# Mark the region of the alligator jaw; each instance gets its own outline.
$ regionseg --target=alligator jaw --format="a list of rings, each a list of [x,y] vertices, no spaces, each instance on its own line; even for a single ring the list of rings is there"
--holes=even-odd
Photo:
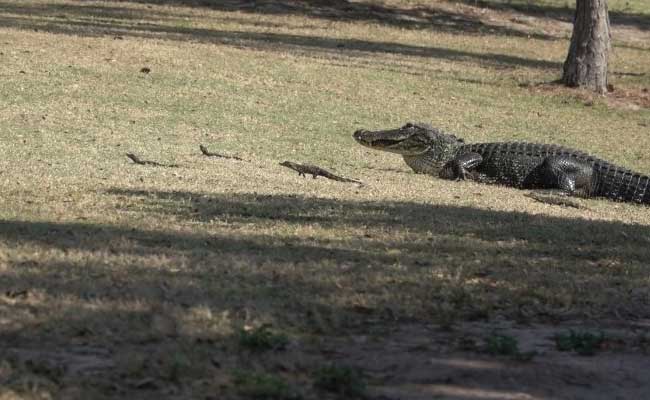
[[[357,142],[364,145],[368,145],[368,142],[366,141],[366,137],[363,135],[368,131],[361,129],[354,131],[353,137]]]
[[[354,132],[353,137],[358,143],[368,147],[374,148],[378,147],[383,148],[396,145],[402,141],[399,139],[390,139],[383,136],[390,136],[385,134],[384,135],[385,131],[380,131],[374,132],[361,129]]]
[[[371,131],[360,129],[354,132],[353,137],[359,144],[373,149],[391,152],[403,155],[414,155],[421,154],[429,149],[428,137],[422,134],[424,130],[419,126],[409,123],[400,128],[385,130]]]
[[[358,143],[363,145],[365,146],[372,147],[373,137],[373,132],[362,129],[358,129],[360,130],[355,131],[353,135],[353,137]]]

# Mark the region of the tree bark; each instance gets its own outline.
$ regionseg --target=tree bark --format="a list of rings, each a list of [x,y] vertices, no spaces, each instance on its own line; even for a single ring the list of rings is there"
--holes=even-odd
[[[607,0],[576,0],[576,11],[570,47],[563,69],[562,83],[571,87],[585,87],[602,94],[607,92],[607,82],[608,58],[610,47],[610,29]]]

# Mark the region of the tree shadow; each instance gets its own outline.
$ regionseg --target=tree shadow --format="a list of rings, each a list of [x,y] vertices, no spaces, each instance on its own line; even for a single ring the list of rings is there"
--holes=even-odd
[[[353,333],[383,332],[391,327],[438,321],[442,318],[484,320],[496,315],[528,321],[574,317],[566,307],[585,311],[593,319],[608,317],[650,317],[647,299],[617,290],[602,293],[606,287],[644,285],[640,271],[650,257],[650,227],[618,222],[565,218],[400,201],[353,201],[285,195],[222,194],[113,188],[105,193],[122,201],[114,213],[126,212],[136,203],[140,213],[176,224],[168,228],[149,228],[81,222],[4,220],[0,225],[0,244],[10,251],[0,278],[0,317],[4,318],[0,338],[6,345],[0,356],[37,358],[25,367],[33,374],[47,375],[61,387],[85,382],[81,392],[88,396],[98,390],[117,395],[170,390],[169,384],[146,389],[149,382],[172,381],[174,388],[219,372],[221,368],[242,367],[239,357],[215,368],[214,359],[233,359],[229,346],[215,347],[215,342],[232,343],[208,328],[222,312],[241,325],[262,319],[295,331],[338,336]],[[45,368],[33,352],[61,352],[69,365],[82,361],[73,346],[113,349],[94,363],[114,366],[86,376],[74,368],[62,373]],[[196,366],[180,372],[168,365],[180,355],[191,358]],[[124,365],[117,355],[130,353],[148,360],[134,370],[129,361]],[[369,300],[360,304],[355,299],[362,294]]]
[[[530,37],[537,39],[550,40],[555,39],[549,35],[533,32],[526,32],[500,25],[487,23],[481,20],[478,15],[463,14],[443,9],[422,5],[415,7],[399,7],[370,2],[339,0],[330,1],[324,0],[260,0],[256,1],[236,0],[225,1],[213,0],[129,0],[126,2],[155,5],[172,5],[188,7],[196,7],[228,12],[240,12],[263,15],[295,15],[309,18],[335,21],[366,22],[406,29],[422,30],[469,35],[473,34]],[[246,23],[243,19],[239,23]]]
[[[298,15],[312,18],[339,21],[355,21],[370,22],[407,29],[430,30],[450,33],[471,34],[490,34],[510,36],[532,37],[536,39],[553,40],[553,36],[531,32],[526,32],[511,28],[483,22],[475,15],[454,12],[424,5],[413,7],[399,7],[370,2],[352,2],[345,0],[259,0],[255,1],[237,0],[224,1],[220,0],[121,0],[124,2],[157,5],[172,5],[213,9],[221,11],[237,11],[255,14],[282,15]],[[499,11],[512,10],[528,16],[549,18],[565,22],[571,22],[575,11],[574,7],[535,4],[530,2],[526,4],[491,0],[450,0],[450,2]],[[650,30],[650,13],[635,13],[609,10],[611,24],[635,27],[642,30]]]
[[[326,37],[267,32],[234,31],[184,27],[145,22],[148,17],[137,14],[131,14],[115,7],[94,6],[88,10],[83,6],[68,6],[64,9],[67,14],[85,16],[79,20],[61,16],[57,18],[57,6],[14,6],[4,5],[2,11],[8,14],[0,15],[0,25],[17,29],[38,30],[59,34],[83,36],[107,36],[115,38],[130,37],[202,42],[265,51],[291,52],[305,56],[321,58],[344,56],[348,58],[360,57],[370,54],[394,54],[414,57],[433,58],[462,62],[473,63],[495,68],[508,68],[523,67],[549,69],[558,69],[562,63],[546,60],[536,60],[511,55],[491,53],[481,53],[437,47],[429,47],[387,42],[331,38]],[[111,14],[117,20],[110,20]]]
[[[526,15],[538,17],[550,18],[565,22],[572,22],[575,11],[574,7],[533,4],[534,3],[521,4],[508,2],[489,0],[449,0],[458,3],[486,8],[499,11],[504,10],[513,10]],[[650,13],[634,13],[609,10],[611,24],[633,27],[642,30],[650,30]]]
[[[109,195],[138,197],[149,207],[147,211],[205,222],[226,215],[232,222],[277,220],[299,224],[316,223],[329,226],[368,224],[375,227],[403,229],[424,234],[433,230],[440,234],[452,234],[458,236],[475,236],[489,242],[513,239],[524,240],[532,246],[543,244],[560,249],[558,256],[571,254],[577,245],[600,240],[611,240],[608,226],[615,225],[626,226],[637,244],[650,243],[646,233],[650,232],[650,228],[640,225],[628,225],[616,222],[606,222],[536,216],[525,213],[494,212],[466,207],[453,207],[429,205],[410,202],[353,202],[316,198],[304,198],[294,195],[267,195],[245,194],[218,196],[196,192],[135,190],[115,188],[107,191]],[[596,257],[605,249],[595,242],[594,247],[578,253],[588,258]],[[642,256],[621,249],[624,260],[644,260]],[[190,202],[184,207],[178,207],[181,202]],[[507,229],[502,228],[501,223],[507,223]],[[588,236],[581,233],[587,231],[592,232]],[[477,225],[476,221],[490,222]],[[547,236],[549,228],[553,234]]]
[[[164,259],[183,258],[185,267],[177,275],[196,279],[210,269],[215,257],[221,261],[219,268],[225,268],[242,260],[252,265],[268,263],[316,265],[324,262],[331,266],[346,263],[360,267],[371,265],[376,267],[373,273],[381,274],[392,269],[395,263],[414,269],[439,263],[443,259],[457,260],[458,266],[470,259],[502,260],[514,265],[535,259],[543,259],[544,263],[532,267],[542,274],[549,264],[579,274],[589,267],[594,273],[609,272],[593,267],[601,262],[624,266],[644,264],[650,257],[650,227],[613,222],[551,217],[515,212],[501,212],[462,207],[439,206],[407,202],[372,201],[358,202],[284,195],[261,195],[251,194],[217,195],[193,192],[142,191],[116,188],[106,191],[108,195],[137,202],[146,215],[206,226],[219,221],[232,226],[249,225],[271,228],[280,225],[294,227],[316,226],[321,229],[335,231],[359,228],[368,232],[368,236],[351,239],[322,239],[289,235],[270,236],[263,233],[249,233],[234,237],[231,232],[221,233],[204,231],[150,230],[83,223],[4,221],[0,228],[3,243],[22,244],[31,243],[43,249],[70,254],[77,252],[94,255],[119,255],[131,269],[144,258],[159,257]],[[50,281],[46,278],[41,284],[55,285],[53,292],[79,295],[87,282]],[[16,266],[26,273],[50,273],[55,277],[67,268],[65,264],[44,267],[27,262]],[[162,281],[170,273],[160,270],[147,278],[145,269],[137,267],[129,272],[146,280],[157,274]],[[408,232],[402,238],[374,240],[377,232]],[[325,293],[333,288],[317,288],[322,282],[312,282],[309,293]],[[124,291],[118,291],[114,298],[122,298]],[[72,260],[82,268],[85,261]],[[107,274],[112,266],[106,265]],[[109,289],[106,295],[113,298]]]

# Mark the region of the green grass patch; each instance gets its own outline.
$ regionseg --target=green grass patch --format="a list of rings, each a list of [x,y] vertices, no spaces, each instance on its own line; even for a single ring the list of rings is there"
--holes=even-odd
[[[236,389],[237,393],[246,398],[260,400],[298,400],[302,398],[299,394],[295,393],[285,379],[271,374],[242,371],[237,371],[233,373],[233,383]]]
[[[520,352],[518,340],[513,336],[494,333],[485,339],[485,351],[492,355],[506,356],[519,361],[530,361],[537,353],[536,351]]]
[[[517,339],[511,336],[506,335],[502,335],[494,333],[486,338],[486,350],[489,354],[496,355],[500,355],[513,356],[519,353],[518,343]]]
[[[560,351],[575,351],[577,354],[585,356],[593,356],[601,348],[601,344],[605,341],[605,334],[601,332],[597,334],[595,333],[585,331],[581,332],[571,330],[567,333],[556,334],[555,338],[556,348]]]
[[[313,376],[314,382],[314,386],[319,389],[336,394],[342,398],[364,398],[366,391],[366,384],[362,374],[359,370],[351,367],[338,365],[333,365],[322,367],[316,371]]]
[[[240,330],[238,337],[238,342],[240,347],[246,349],[257,352],[272,350],[284,350],[290,341],[287,335],[282,333],[274,333],[271,329],[270,325],[265,324],[250,330]]]

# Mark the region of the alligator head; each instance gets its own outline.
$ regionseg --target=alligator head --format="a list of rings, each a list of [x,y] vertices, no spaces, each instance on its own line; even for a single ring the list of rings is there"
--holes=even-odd
[[[445,134],[429,125],[421,123],[410,123],[410,122],[399,128],[375,131],[359,130],[353,133],[353,138],[360,144],[373,149],[386,151],[408,156],[413,156],[425,153],[442,143],[450,144],[463,143],[463,140],[453,135]]]

